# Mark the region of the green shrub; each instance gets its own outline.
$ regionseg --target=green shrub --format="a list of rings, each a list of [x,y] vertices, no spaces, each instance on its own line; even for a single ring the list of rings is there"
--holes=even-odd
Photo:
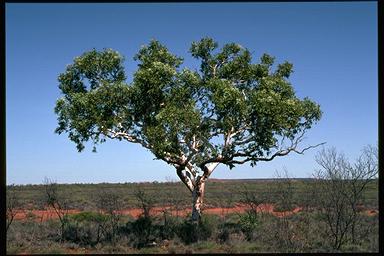
[[[174,238],[178,233],[180,226],[178,217],[167,216],[166,220],[163,218],[156,218],[148,216],[143,215],[135,220],[128,221],[125,226],[120,228],[119,233],[127,237],[131,246],[139,249],[147,247],[153,246],[154,242],[157,244],[162,242],[164,240],[170,240]]]
[[[209,239],[216,231],[219,224],[219,220],[217,216],[215,215],[204,215],[201,219],[201,220],[198,231],[199,231],[199,240],[204,240],[202,241]]]
[[[174,238],[176,234],[179,222],[177,217],[174,217],[170,215],[169,214],[160,226],[159,224],[159,234],[162,240],[166,240],[165,239],[169,240]]]
[[[84,221],[93,222],[100,222],[105,221],[107,220],[107,216],[103,214],[95,212],[90,212],[84,211],[86,212],[83,212],[70,216],[70,220],[71,219],[78,222],[86,222]]]
[[[141,248],[145,247],[151,242],[154,240],[153,231],[154,231],[153,224],[151,217],[145,216],[143,215],[134,221],[130,222],[129,221],[121,231],[122,232],[127,234],[133,247],[137,248]]]
[[[241,232],[240,231],[238,223],[230,222],[223,222],[218,225],[218,230],[217,239],[219,243],[224,243],[229,242],[231,235],[232,234]]]
[[[202,217],[199,223],[199,224],[192,223],[188,217],[184,222],[182,222],[179,226],[178,231],[178,235],[182,241],[186,244],[194,243],[198,241],[204,241],[210,238],[212,235],[214,231],[217,226],[217,224],[215,216],[214,216],[207,215]]]
[[[62,235],[65,241],[68,241],[77,243],[79,242],[78,231],[78,227],[77,223],[72,223],[68,222],[64,227],[63,231],[63,235]]]
[[[230,234],[230,230],[228,228],[224,227],[219,230],[218,239],[218,241],[221,243],[228,242],[229,240]]]
[[[197,225],[193,223],[189,220],[185,220],[184,222],[179,225],[178,230],[177,232],[180,239],[186,244],[188,244],[193,243],[198,241],[198,238],[197,233],[198,233],[197,229]]]
[[[255,229],[259,226],[260,222],[257,215],[250,212],[240,216],[239,223],[240,228],[243,233],[248,241],[249,241],[253,240],[253,236]]]
[[[94,212],[83,212],[69,216],[66,223],[64,227],[64,240],[72,242],[83,245],[89,245],[93,246],[99,242],[100,242],[102,238],[108,238],[108,231],[106,228],[106,223],[108,220],[108,216],[100,213]]]

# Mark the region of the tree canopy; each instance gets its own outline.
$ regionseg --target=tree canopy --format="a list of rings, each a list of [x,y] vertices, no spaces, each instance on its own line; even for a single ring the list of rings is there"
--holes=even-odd
[[[67,133],[70,140],[75,142],[79,151],[83,150],[85,141],[93,141],[94,148],[108,139],[117,139],[140,144],[152,152],[156,157],[176,167],[178,175],[192,192],[196,182],[203,177],[207,178],[217,164],[222,163],[231,168],[238,164],[249,163],[253,166],[259,161],[268,161],[291,152],[302,153],[313,146],[299,150],[298,146],[304,134],[321,116],[320,106],[308,98],[299,99],[288,79],[293,71],[293,65],[288,61],[274,66],[274,57],[264,53],[257,62],[252,62],[252,54],[247,48],[235,43],[227,43],[219,50],[217,42],[210,38],[204,38],[191,44],[190,54],[201,62],[199,70],[182,67],[183,59],[173,54],[163,45],[155,40],[142,47],[133,59],[139,63],[131,83],[127,83],[123,65],[124,58],[116,51],[109,49],[88,51],[73,61],[59,77],[59,86],[64,96],[57,101],[55,109],[58,119],[57,133]]]
[[[118,52],[108,49],[101,51],[92,50],[74,59],[74,63],[66,67],[66,71],[59,76],[60,88],[64,96],[57,101],[55,111],[58,115],[59,125],[55,132],[67,132],[70,139],[76,143],[79,151],[83,150],[85,141],[91,140],[95,145],[109,138],[123,139],[141,144],[148,149],[158,158],[170,163],[177,162],[181,155],[198,165],[214,161],[218,161],[230,166],[248,161],[255,163],[260,160],[267,159],[274,149],[279,149],[279,139],[292,139],[311,127],[314,122],[321,118],[320,106],[307,98],[301,100],[297,97],[288,79],[292,71],[292,64],[288,62],[281,63],[273,70],[274,57],[267,54],[262,55],[259,63],[252,63],[250,51],[236,43],[230,43],[223,46],[221,50],[214,53],[219,44],[207,37],[197,42],[193,42],[190,51],[193,57],[201,61],[200,72],[185,68],[180,69],[183,59],[170,53],[166,47],[154,40],[142,48],[134,58],[139,62],[132,84],[127,84],[123,64],[124,59]]]

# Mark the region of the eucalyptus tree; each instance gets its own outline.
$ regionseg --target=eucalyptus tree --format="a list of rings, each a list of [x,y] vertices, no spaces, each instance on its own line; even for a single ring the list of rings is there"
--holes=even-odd
[[[89,51],[76,58],[58,78],[63,96],[56,103],[55,112],[58,116],[57,134],[67,133],[70,140],[76,143],[78,151],[83,151],[85,142],[90,141],[95,152],[96,146],[110,138],[139,144],[154,154],[157,159],[162,160],[175,167],[177,175],[190,191],[193,199],[192,219],[196,221],[200,218],[204,194],[205,182],[220,163],[232,168],[236,165],[248,163],[253,166],[260,161],[270,161],[278,157],[294,152],[301,154],[313,146],[298,148],[304,137],[305,132],[321,118],[321,111],[319,105],[307,98],[299,99],[288,79],[293,70],[290,62],[274,65],[274,57],[264,53],[257,63],[253,62],[250,51],[237,43],[227,43],[219,50],[217,42],[210,38],[204,38],[199,41],[193,42],[190,48],[191,55],[199,61],[199,70],[182,67],[183,59],[173,54],[160,42],[153,40],[138,51],[134,58],[138,63],[137,71],[133,75],[132,82],[127,83],[123,65],[124,58],[118,52],[111,49]]]

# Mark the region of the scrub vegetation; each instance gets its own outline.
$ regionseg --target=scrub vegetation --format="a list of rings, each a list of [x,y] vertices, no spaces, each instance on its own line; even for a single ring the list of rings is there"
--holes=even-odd
[[[41,185],[7,186],[7,222],[7,254],[34,253],[213,253],[286,252],[378,252],[379,248],[378,206],[377,151],[372,147],[366,147],[359,158],[351,164],[344,155],[331,148],[319,151],[316,159],[320,167],[311,179],[299,179],[290,177],[287,171],[277,173],[275,179],[257,180],[218,180],[212,179],[206,184],[209,189],[206,198],[207,204],[199,225],[195,225],[190,221],[191,215],[188,209],[192,203],[188,194],[181,183],[173,182],[159,182],[112,184],[58,184],[48,179]]]

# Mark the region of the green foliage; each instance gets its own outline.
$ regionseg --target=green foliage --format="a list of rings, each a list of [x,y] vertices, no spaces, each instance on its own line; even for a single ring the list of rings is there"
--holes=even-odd
[[[63,232],[62,236],[63,240],[68,242],[72,242],[84,245],[87,244],[93,244],[97,243],[96,238],[97,237],[96,232],[96,223],[101,221],[105,218],[97,213],[87,212],[84,212],[70,216],[66,220],[65,224],[63,227]]]
[[[128,234],[130,239],[131,244],[136,248],[142,248],[148,246],[150,242],[155,240],[154,233],[155,235],[155,225],[154,225],[151,217],[147,216],[140,216],[139,218],[132,222],[128,222],[122,230],[122,232]]]
[[[75,58],[73,64],[67,66],[65,73],[60,74],[58,79],[60,83],[59,87],[66,96],[72,93],[86,93],[89,89],[93,90],[100,86],[102,82],[111,83],[121,82],[126,79],[123,66],[122,67],[123,58],[119,53],[110,49],[106,49],[100,53],[94,49],[93,50],[85,53],[79,57]],[[86,88],[88,83],[91,88]]]
[[[257,215],[249,212],[249,213],[241,215],[239,221],[240,228],[241,230],[245,235],[247,240],[249,241],[253,239],[253,233],[258,226],[259,226],[260,222]]]
[[[95,212],[91,212],[85,211],[70,216],[70,219],[76,222],[87,222],[85,221],[92,222],[102,222],[107,220],[107,215]]]
[[[174,238],[176,235],[177,229],[179,222],[178,218],[170,215],[167,215],[163,216],[164,221],[162,225],[159,225],[159,231],[158,233],[162,240],[167,239],[169,240]]]
[[[147,148],[158,158],[170,164],[181,164],[184,155],[192,165],[201,166],[210,161],[217,161],[220,154],[220,162],[232,167],[236,164],[249,162],[253,165],[262,157],[270,156],[278,146],[278,140],[284,137],[293,140],[321,118],[320,106],[307,98],[302,100],[296,97],[293,89],[288,80],[294,66],[287,62],[279,64],[273,72],[274,57],[267,54],[262,55],[259,63],[252,63],[251,51],[235,43],[228,43],[218,50],[218,43],[210,38],[204,38],[199,41],[193,42],[190,51],[191,55],[201,61],[199,73],[186,68],[180,69],[183,59],[173,54],[163,45],[155,40],[142,47],[134,58],[138,63],[138,70],[134,73],[132,84],[126,84],[123,66],[123,58],[118,52],[108,49],[99,52],[94,49],[76,58],[59,77],[59,87],[64,95],[56,103],[55,111],[58,116],[57,133],[67,133],[70,140],[75,142],[79,151],[84,150],[84,142],[91,141],[95,146],[109,138],[138,143]],[[216,138],[231,136],[231,143],[226,139],[221,142]],[[241,157],[245,162],[235,161]]]
[[[186,220],[179,226],[178,231],[178,235],[182,241],[186,244],[188,244],[193,243],[198,241],[198,228],[199,226],[193,223],[189,220]]]
[[[179,238],[186,244],[196,243],[198,241],[204,241],[211,237],[215,230],[218,224],[215,220],[214,216],[203,216],[199,224],[193,222],[188,219],[186,219],[179,225],[177,233]]]
[[[233,234],[237,234],[241,232],[240,224],[239,226],[239,221],[225,221],[221,223],[218,226],[217,240],[221,243],[225,243],[230,241],[230,235]]]

